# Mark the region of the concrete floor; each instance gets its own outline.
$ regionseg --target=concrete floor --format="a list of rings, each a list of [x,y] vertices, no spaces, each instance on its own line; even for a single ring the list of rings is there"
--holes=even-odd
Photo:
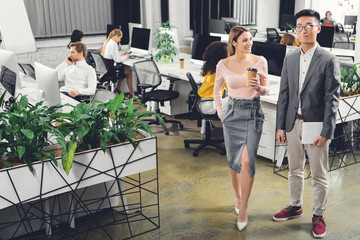
[[[249,221],[247,229],[239,233],[236,227],[236,216],[234,210],[234,196],[228,172],[226,157],[219,154],[218,150],[214,150],[210,147],[200,152],[198,157],[192,157],[192,146],[188,149],[184,148],[183,139],[201,138],[196,122],[183,119],[184,129],[178,130],[170,125],[170,135],[165,137],[160,128],[155,126],[153,130],[158,139],[160,202],[161,228],[135,238],[133,239],[179,239],[183,240],[198,239],[245,239],[249,240],[268,239],[312,239],[311,229],[312,205],[312,179],[305,180],[303,217],[285,222],[276,222],[272,221],[272,215],[289,204],[287,180],[273,173],[273,164],[269,159],[257,158],[255,180],[249,203]],[[328,230],[325,239],[348,239],[360,240],[360,163],[344,168],[329,172],[330,189],[325,218]],[[114,226],[111,230],[114,234],[112,239],[122,239],[121,228]],[[215,135],[221,134],[221,123],[216,121]],[[90,233],[88,239],[106,239],[95,233]]]

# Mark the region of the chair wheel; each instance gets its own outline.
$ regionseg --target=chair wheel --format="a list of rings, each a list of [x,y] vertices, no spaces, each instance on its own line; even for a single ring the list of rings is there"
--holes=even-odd
[[[198,156],[198,151],[195,150],[193,153],[193,156],[196,157]]]
[[[189,148],[190,144],[189,146],[189,143],[184,143],[185,147],[185,148]]]
[[[180,129],[183,129],[184,127],[184,125],[180,123],[179,126]]]
[[[166,129],[164,132],[165,135],[169,135],[169,133]]]
[[[222,155],[226,155],[226,150],[222,150],[220,154]]]

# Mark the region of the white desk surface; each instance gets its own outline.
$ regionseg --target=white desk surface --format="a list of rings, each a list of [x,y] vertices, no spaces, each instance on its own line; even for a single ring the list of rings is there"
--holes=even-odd
[[[323,47],[323,48],[337,56],[344,56],[351,57],[355,57],[355,50],[346,49],[334,48],[327,48]]]
[[[173,63],[164,63],[160,61],[156,63],[159,69],[161,75],[165,77],[173,77],[182,80],[188,81],[188,78],[186,77],[186,73],[189,72],[191,73],[194,79],[197,83],[202,83],[203,81],[203,76],[200,75],[202,65],[194,64],[196,63],[191,62],[191,55],[182,53],[180,53],[179,56],[176,56]],[[128,59],[124,61],[123,60],[123,64],[128,66],[132,66],[134,62],[145,60],[143,59]],[[180,70],[180,65],[179,60],[180,58],[184,59],[184,68]]]

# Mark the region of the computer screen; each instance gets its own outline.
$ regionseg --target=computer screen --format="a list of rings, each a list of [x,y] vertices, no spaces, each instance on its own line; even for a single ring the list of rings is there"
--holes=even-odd
[[[8,92],[13,96],[15,95],[16,80],[17,76],[15,72],[8,68],[4,65],[2,65],[0,71],[0,82],[2,85],[6,90]],[[0,92],[1,95],[3,93],[1,92]]]
[[[349,25],[354,26],[354,23],[357,22],[357,18],[356,14],[355,16],[348,15],[345,15],[344,21],[344,25]]]
[[[141,28],[133,27],[132,34],[130,51],[143,54],[148,54],[150,37],[150,29],[145,28]]]
[[[284,58],[286,54],[286,45],[277,43],[264,42],[260,42],[254,41],[253,44],[252,48],[252,52],[253,54],[265,57],[268,63],[268,73],[272,75],[280,76],[282,70]]]
[[[203,59],[202,58],[206,48],[209,44],[215,41],[220,41],[221,39],[221,37],[217,36],[213,36],[196,34],[194,38],[193,46],[192,48],[192,52],[191,61],[195,63],[202,64]]]
[[[0,66],[4,65],[11,70],[16,73],[16,80],[14,96],[18,95],[22,90],[22,86],[20,77],[18,75],[18,66],[16,62],[15,55],[12,51],[9,51],[0,49]]]
[[[288,30],[292,29],[286,24],[290,24],[295,27],[296,25],[296,19],[294,15],[292,14],[282,14],[280,15],[279,24],[279,28],[282,30]]]
[[[224,20],[216,19],[209,19],[209,33],[217,33],[224,34],[225,32],[225,22]]]
[[[35,73],[36,77],[36,84],[38,92],[38,101],[40,101],[44,100],[44,105],[51,106],[53,106],[57,104],[61,104],[61,101],[58,80],[58,75],[56,70],[46,66],[37,62],[34,62]]]
[[[332,48],[333,44],[334,33],[335,31],[335,27],[326,26],[322,26],[321,29],[320,33],[318,33],[317,38],[317,42],[318,42],[320,46],[325,47]]]

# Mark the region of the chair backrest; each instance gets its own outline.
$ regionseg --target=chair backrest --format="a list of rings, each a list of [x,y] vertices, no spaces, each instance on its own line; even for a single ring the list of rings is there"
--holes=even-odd
[[[104,102],[106,102],[110,99],[114,99],[116,96],[116,94],[108,90],[102,89],[98,89],[95,93],[92,99],[92,100],[96,100]],[[93,102],[94,107],[95,107],[100,103]]]
[[[337,32],[344,33],[345,32],[344,29],[343,25],[341,23],[337,23],[335,26],[336,33]]]
[[[197,105],[200,99],[201,99],[199,95],[198,94],[198,86],[195,81],[191,73],[189,72],[187,72],[186,75],[188,79],[192,89],[192,93],[191,93],[194,98],[191,102],[189,100],[189,112],[194,113],[198,113]]]
[[[35,79],[35,71],[34,67],[31,64],[19,63],[18,64],[23,72],[25,74],[29,76],[34,79]]]
[[[336,48],[347,49],[354,50],[355,48],[355,43],[353,42],[334,42],[334,43],[333,47]]]
[[[278,42],[276,43],[280,42],[280,37],[276,29],[274,28],[266,28],[267,36],[267,41],[270,42]]]
[[[337,42],[349,42],[349,37],[347,33],[346,33],[336,32],[338,33],[334,33],[334,43]]]
[[[100,79],[108,72],[107,67],[103,58],[100,52],[90,52],[87,54],[91,54],[91,56],[94,62],[95,66],[95,70],[98,77],[98,79]]]
[[[257,33],[257,29],[253,28],[250,28],[249,31],[251,33],[252,37],[255,37],[256,33]]]
[[[160,73],[156,64],[153,60],[146,60],[142,61],[136,62],[133,65],[137,78],[139,88],[140,87],[144,87],[153,88],[153,89],[160,85],[162,81]]]

